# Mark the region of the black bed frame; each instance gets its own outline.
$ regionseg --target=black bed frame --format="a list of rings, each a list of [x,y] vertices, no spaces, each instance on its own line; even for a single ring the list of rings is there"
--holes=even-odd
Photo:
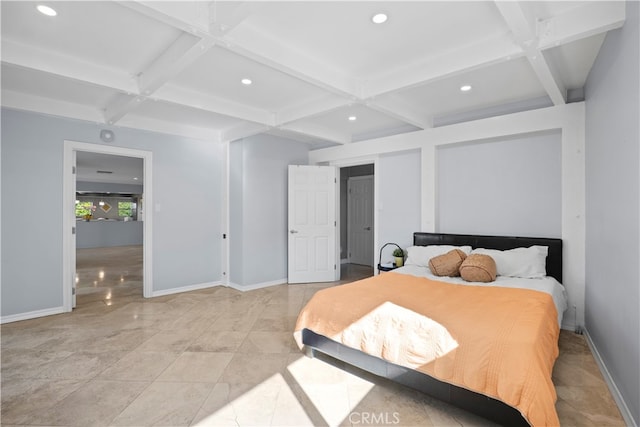
[[[302,332],[303,342],[311,352],[318,351],[331,357],[345,362],[364,370],[418,390],[438,399],[444,401],[505,426],[528,426],[529,424],[518,410],[500,401],[472,391],[437,380],[421,372],[397,365],[348,347],[304,328]],[[469,245],[475,248],[499,249],[504,250],[535,245],[548,246],[549,250],[546,263],[547,275],[552,276],[562,283],[562,239],[468,235],[415,232],[414,237],[414,246],[437,245],[454,245],[458,246]]]

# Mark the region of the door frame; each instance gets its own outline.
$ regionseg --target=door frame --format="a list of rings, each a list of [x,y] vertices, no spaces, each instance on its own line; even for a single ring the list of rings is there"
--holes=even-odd
[[[373,230],[374,234],[373,241],[373,256],[372,265],[374,266],[374,275],[378,275],[378,271],[375,267],[377,265],[376,254],[376,248],[378,248],[378,220],[379,186],[379,178],[380,174],[379,163],[379,155],[373,155],[371,156],[366,156],[350,159],[342,159],[319,164],[326,164],[339,168],[347,167],[370,164],[374,164],[374,170],[373,174],[374,180],[374,202],[374,219]],[[336,193],[336,199],[337,221],[338,225],[336,228],[336,261],[339,266],[341,261],[340,256],[341,233],[343,225],[345,228],[346,225],[341,224],[340,215],[339,213],[341,208],[340,202],[341,180],[338,178],[338,187]],[[340,280],[340,269],[338,269],[338,275],[337,280]]]
[[[63,306],[63,312],[72,312],[72,295],[76,269],[75,261],[76,241],[73,234],[76,224],[74,208],[75,204],[75,194],[72,190],[75,186],[76,175],[72,172],[74,153],[80,151],[139,158],[143,159],[144,178],[143,183],[144,211],[143,238],[143,297],[148,298],[152,296],[153,288],[152,271],[152,229],[153,220],[152,152],[121,147],[65,140],[63,158],[63,187],[62,191],[63,209],[63,284],[62,288]]]

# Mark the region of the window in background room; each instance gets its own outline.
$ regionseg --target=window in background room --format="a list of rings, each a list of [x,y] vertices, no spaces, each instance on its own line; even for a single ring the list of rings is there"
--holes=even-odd
[[[78,201],[75,206],[75,214],[76,218],[83,217],[87,215],[91,215],[93,212],[93,203],[90,201]]]
[[[135,215],[136,203],[131,201],[118,201],[118,216],[121,217],[132,217]]]

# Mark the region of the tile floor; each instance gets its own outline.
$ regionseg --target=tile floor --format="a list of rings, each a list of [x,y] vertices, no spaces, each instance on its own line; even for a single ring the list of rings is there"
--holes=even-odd
[[[138,426],[156,425],[175,426],[272,426],[335,425],[468,426],[493,425],[488,421],[404,387],[327,358],[305,358],[294,344],[291,334],[299,309],[318,289],[334,284],[281,285],[245,293],[222,287],[144,300],[141,296],[141,247],[78,250],[78,307],[71,313],[2,325],[2,392],[1,425]],[[552,376],[558,393],[557,407],[562,426],[621,426],[625,425],[582,336],[563,331],[560,338],[561,353]],[[348,265],[343,267],[344,282],[371,275],[371,269]]]

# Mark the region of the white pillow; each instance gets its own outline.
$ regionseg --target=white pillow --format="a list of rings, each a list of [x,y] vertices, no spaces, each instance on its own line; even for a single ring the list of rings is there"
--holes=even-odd
[[[502,276],[526,278],[538,278],[546,276],[546,259],[548,252],[548,246],[532,246],[527,248],[522,247],[504,251],[492,249],[486,249],[482,248],[474,249],[472,253],[486,254],[492,257],[496,263],[497,275]]]
[[[434,245],[427,246],[412,246],[407,248],[407,258],[404,265],[413,265],[425,267],[429,268],[429,262],[431,258],[444,254],[454,249],[460,249],[467,255],[469,255],[471,251],[471,246]]]

